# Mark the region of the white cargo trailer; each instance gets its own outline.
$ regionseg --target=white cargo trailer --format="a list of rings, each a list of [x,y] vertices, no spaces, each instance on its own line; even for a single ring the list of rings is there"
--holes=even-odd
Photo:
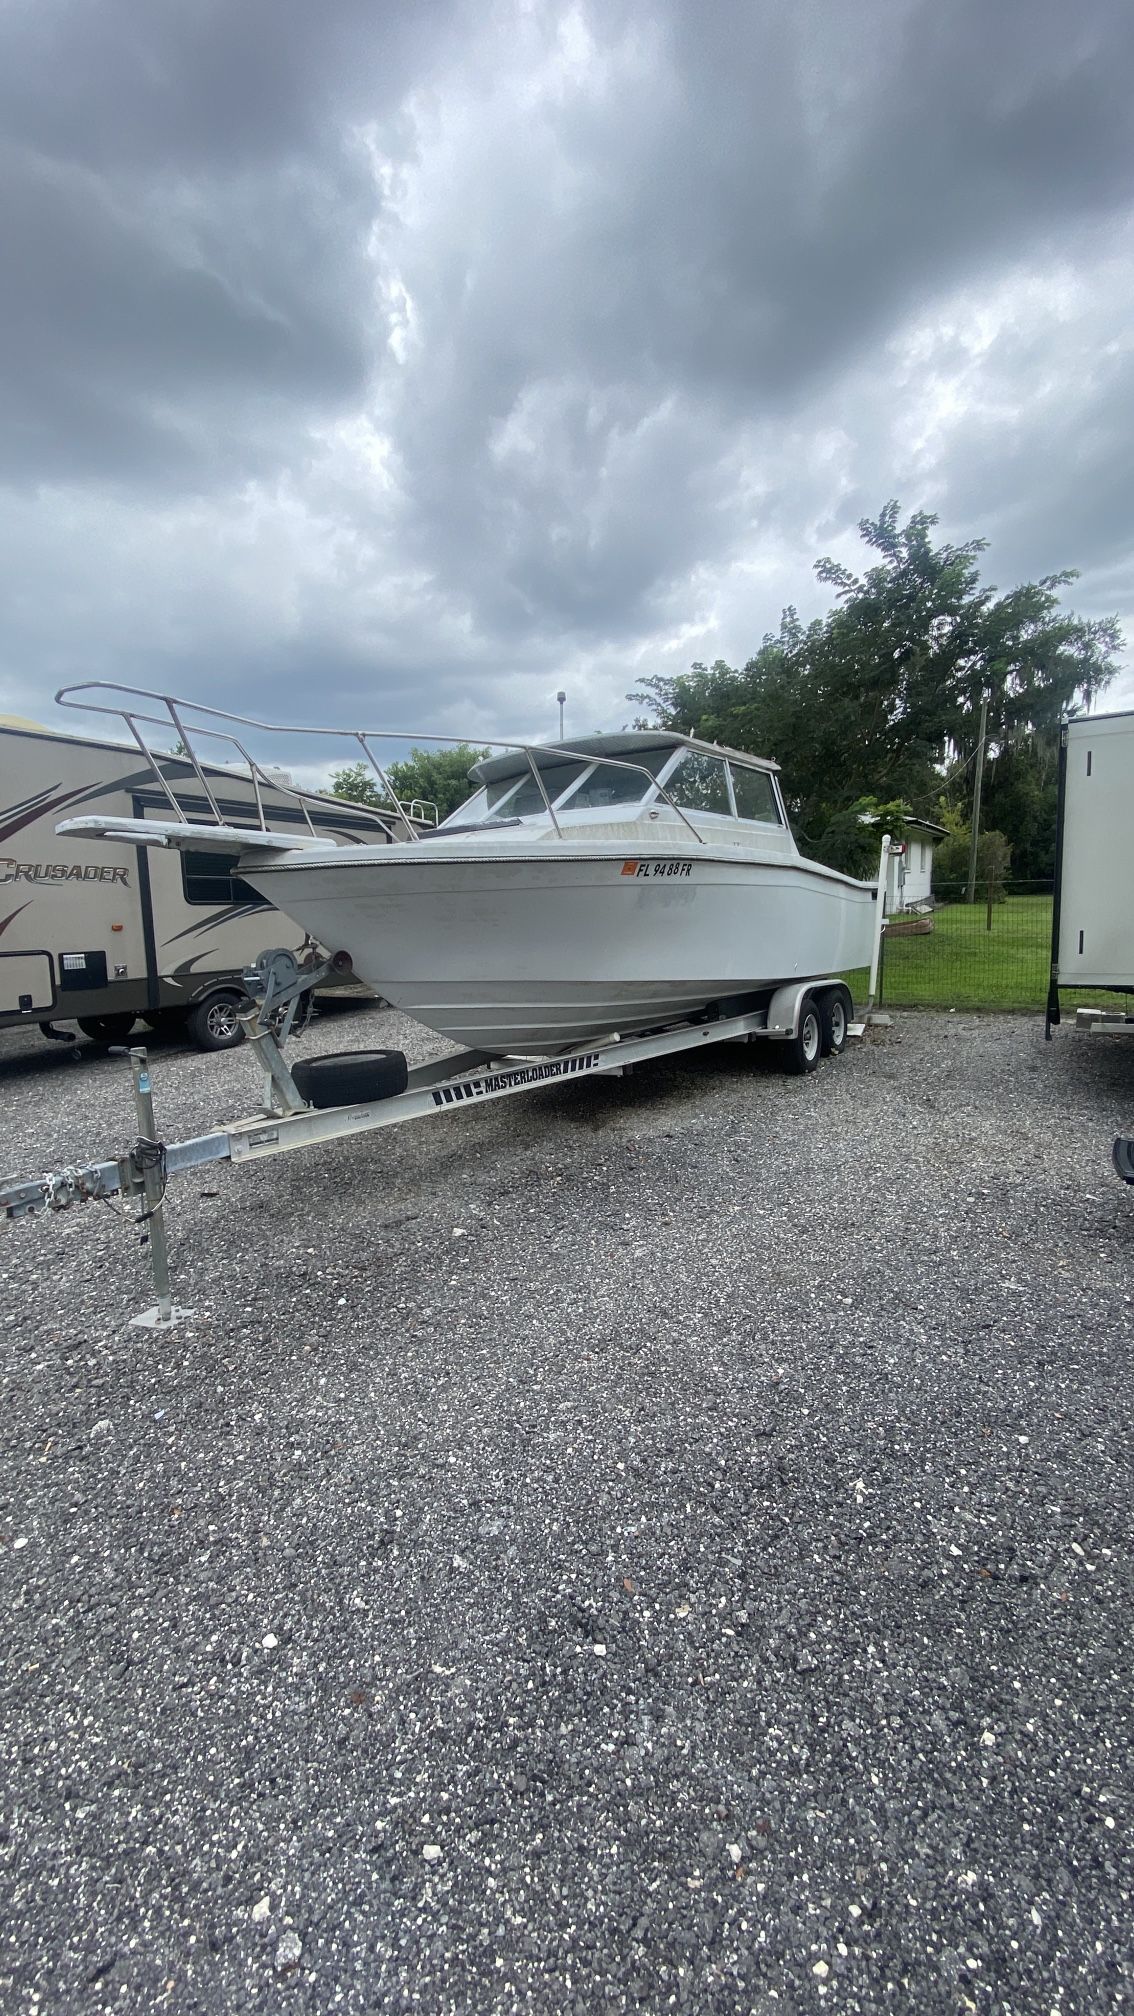
[[[281,943],[280,914],[235,873],[236,856],[77,843],[55,831],[58,820],[89,809],[129,818],[170,817],[172,796],[187,818],[211,819],[210,795],[228,823],[257,825],[256,791],[276,828],[310,828],[347,846],[390,839],[389,824],[368,808],[226,768],[163,755],[156,768],[135,748],[0,716],[0,1028],[37,1023],[52,1035],[55,1021],[74,1021],[95,1041],[122,1042],[140,1016],[152,1027],[181,1027],[202,1049],[226,1048],[243,1037],[236,1010],[245,1000],[240,976],[262,952]]]
[[[1051,965],[1046,1034],[1060,1021],[1060,993],[1067,988],[1134,992],[1134,879],[1127,859],[1127,839],[1134,816],[1134,711],[1074,720],[1064,724],[1061,743]]]

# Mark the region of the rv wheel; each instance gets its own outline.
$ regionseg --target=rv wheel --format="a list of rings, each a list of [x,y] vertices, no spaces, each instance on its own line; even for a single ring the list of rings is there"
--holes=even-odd
[[[226,1050],[238,1046],[244,1039],[244,1030],[239,1018],[242,997],[234,992],[225,992],[211,995],[194,1004],[187,1016],[186,1026],[190,1040],[199,1048],[206,1051]]]
[[[77,1018],[79,1029],[94,1042],[104,1046],[116,1045],[124,1042],[131,1032],[137,1019],[133,1014],[122,1013],[101,1016]]]

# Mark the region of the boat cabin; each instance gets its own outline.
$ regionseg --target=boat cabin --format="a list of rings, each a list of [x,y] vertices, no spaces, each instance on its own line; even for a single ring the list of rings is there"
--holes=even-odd
[[[477,792],[436,829],[438,834],[550,822],[549,806],[563,834],[647,820],[696,830],[698,834],[749,846],[792,845],[774,763],[670,732],[649,730],[582,738],[569,745],[534,746],[483,760],[470,773]]]

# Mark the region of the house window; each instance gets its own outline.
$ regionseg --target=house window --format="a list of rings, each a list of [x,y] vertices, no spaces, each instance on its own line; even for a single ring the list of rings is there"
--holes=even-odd
[[[239,856],[202,850],[187,850],[181,854],[183,889],[187,904],[214,907],[242,905],[270,907],[265,899],[257,893],[247,881],[234,872]]]

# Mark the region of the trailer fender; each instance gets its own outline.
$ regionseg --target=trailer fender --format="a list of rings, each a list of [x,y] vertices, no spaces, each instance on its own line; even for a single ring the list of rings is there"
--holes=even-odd
[[[807,994],[818,994],[819,988],[812,980],[783,985],[773,995],[768,1008],[767,1035],[771,1040],[790,1041],[798,1034],[801,1008]]]

